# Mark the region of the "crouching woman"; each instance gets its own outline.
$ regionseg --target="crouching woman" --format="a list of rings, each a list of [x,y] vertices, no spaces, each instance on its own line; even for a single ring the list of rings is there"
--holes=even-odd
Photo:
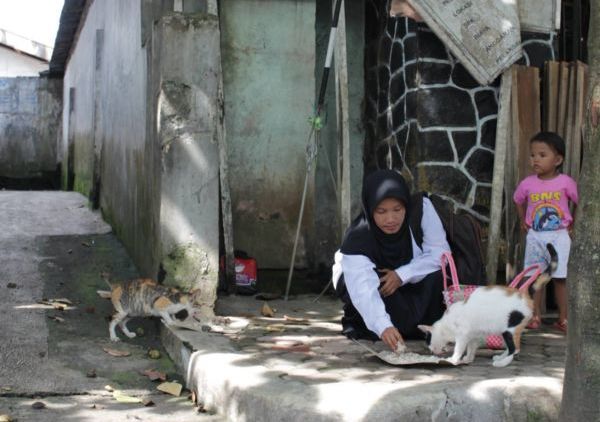
[[[365,177],[362,193],[363,210],[346,231],[340,250],[336,252],[333,270],[333,279],[337,294],[344,303],[343,334],[351,338],[380,339],[393,350],[405,338],[424,338],[416,326],[420,324],[432,324],[442,316],[444,309],[442,294],[441,256],[444,251],[450,250],[441,221],[429,199],[421,196],[415,196],[415,201],[422,201],[422,219],[415,213],[411,221],[411,197],[406,181],[394,170],[378,170]],[[416,244],[410,225],[421,224],[423,239],[421,246]]]

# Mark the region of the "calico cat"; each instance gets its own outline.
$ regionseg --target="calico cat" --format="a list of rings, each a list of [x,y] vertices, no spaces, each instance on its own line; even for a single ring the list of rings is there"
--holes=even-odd
[[[181,293],[176,289],[163,286],[150,279],[134,279],[117,284],[112,284],[105,280],[111,288],[110,298],[116,312],[113,316],[109,325],[109,332],[111,341],[119,341],[115,331],[117,324],[128,338],[134,338],[136,334],[128,330],[126,324],[131,317],[159,316],[167,325],[175,322],[171,316],[183,319],[190,315],[194,315],[193,307],[200,290],[194,290],[188,294]]]
[[[519,353],[521,333],[533,315],[533,302],[527,291],[521,291],[514,288],[496,285],[478,288],[464,301],[455,302],[446,311],[440,320],[436,321],[432,326],[419,325],[420,329],[426,333],[429,349],[436,355],[441,354],[448,343],[455,342],[454,352],[449,361],[455,364],[472,362],[481,339],[488,335],[501,333],[507,348],[504,352],[493,357],[493,367],[504,367],[511,363],[515,354]],[[546,284],[550,279],[557,266],[557,253],[552,245],[548,243],[547,248],[550,254],[550,263],[544,273],[539,276],[533,285],[533,290],[538,290]]]

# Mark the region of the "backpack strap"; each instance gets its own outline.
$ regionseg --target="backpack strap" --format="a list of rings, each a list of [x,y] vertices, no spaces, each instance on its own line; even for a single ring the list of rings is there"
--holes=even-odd
[[[425,192],[419,192],[411,195],[411,206],[409,224],[411,231],[416,243],[420,248],[422,247],[423,239],[422,221],[423,213],[423,198],[429,195]]]

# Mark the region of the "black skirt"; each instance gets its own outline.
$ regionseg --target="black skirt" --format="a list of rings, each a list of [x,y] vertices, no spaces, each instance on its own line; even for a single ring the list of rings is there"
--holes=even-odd
[[[420,283],[403,285],[390,296],[382,298],[387,312],[390,316],[392,323],[399,331],[404,339],[425,339],[424,334],[416,326],[420,324],[430,325],[442,317],[445,308],[442,295],[442,275],[441,270],[428,275]],[[337,284],[336,292],[344,304],[344,315],[342,319],[343,334],[350,338],[378,340],[378,336],[367,328],[362,317],[352,303],[342,274]]]

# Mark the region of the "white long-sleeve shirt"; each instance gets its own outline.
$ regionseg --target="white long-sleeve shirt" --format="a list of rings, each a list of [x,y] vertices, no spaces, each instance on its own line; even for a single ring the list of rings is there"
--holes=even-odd
[[[374,270],[375,264],[367,257],[363,255],[345,255],[337,251],[334,258],[333,279],[336,284],[340,274],[343,273],[347,289],[353,304],[362,317],[368,329],[380,336],[385,329],[392,326],[390,317],[386,311],[384,303],[379,293],[380,281]],[[413,254],[413,258],[410,262],[395,269],[403,284],[419,282],[429,274],[440,270],[441,255],[446,251],[450,250],[441,221],[429,199],[423,197],[423,216],[421,222],[423,233],[423,241],[420,248],[416,243],[411,230],[411,235]]]

